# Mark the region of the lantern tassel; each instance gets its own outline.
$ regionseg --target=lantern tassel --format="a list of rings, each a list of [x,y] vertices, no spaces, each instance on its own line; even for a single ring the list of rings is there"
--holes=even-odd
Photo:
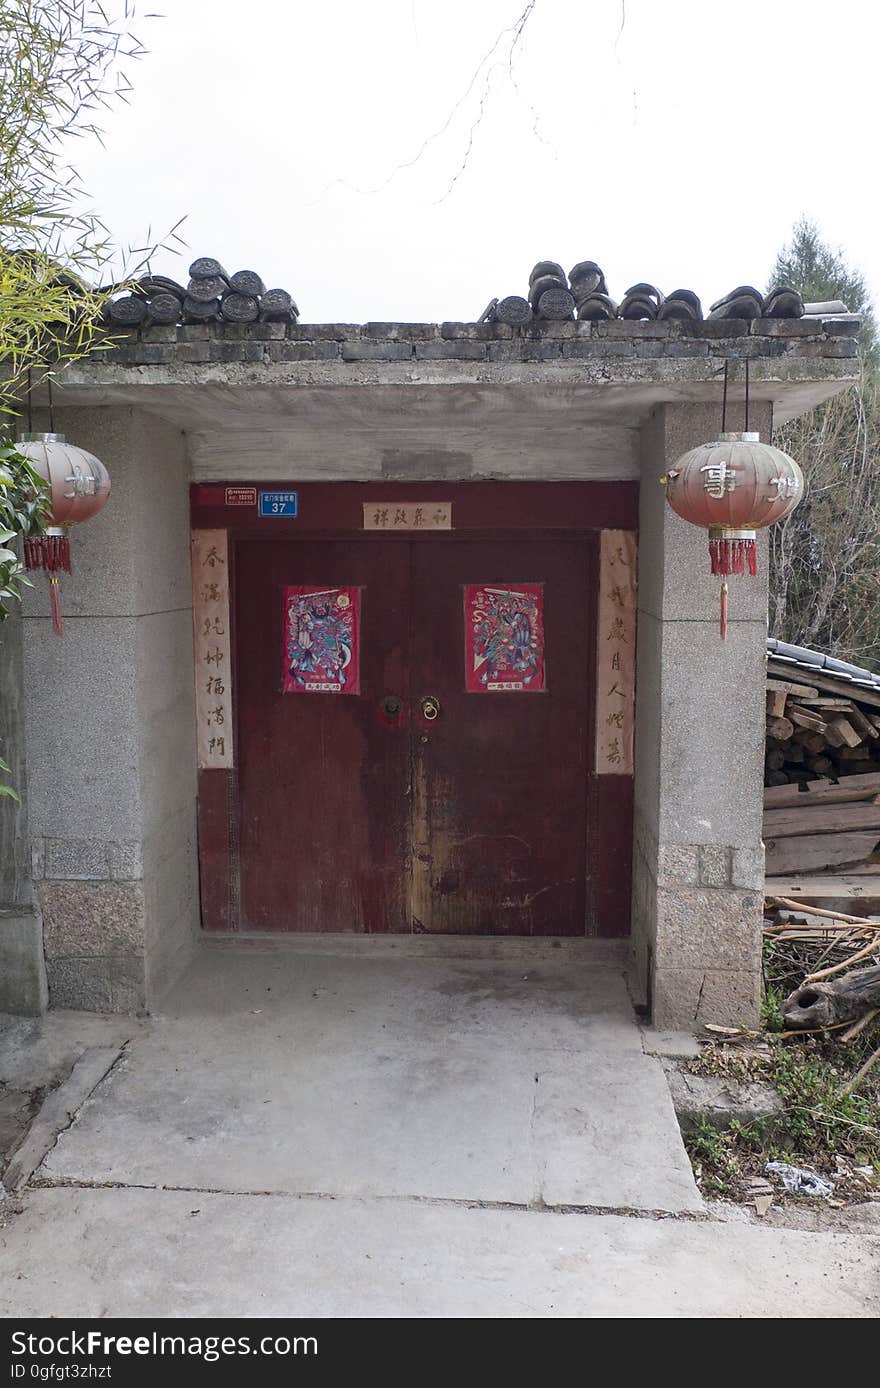
[[[29,570],[43,569],[51,573],[62,571],[71,573],[70,541],[66,533],[56,534],[49,533],[44,535],[26,538],[24,545],[25,566]]]
[[[728,630],[728,600],[729,594],[727,581],[725,579],[722,583],[720,593],[720,620],[719,624],[721,640],[726,641]]]
[[[732,539],[712,537],[709,542],[711,569],[712,574],[718,576],[749,573],[750,576],[757,576],[757,547],[755,539],[738,538]]]
[[[60,584],[57,574],[53,573],[50,577],[49,583],[50,587],[50,600],[54,633],[59,637],[63,635],[63,620]]]

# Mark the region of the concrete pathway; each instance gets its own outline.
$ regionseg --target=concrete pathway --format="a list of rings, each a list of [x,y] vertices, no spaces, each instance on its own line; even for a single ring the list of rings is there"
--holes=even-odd
[[[49,1152],[18,1214],[0,1232],[0,1312],[5,1315],[690,1316],[870,1315],[878,1310],[880,1251],[877,1240],[719,1223],[708,1217],[692,1179],[659,1058],[646,1054],[618,971],[576,961],[400,959],[290,954],[235,954],[206,950],[158,1018],[140,1029]]]

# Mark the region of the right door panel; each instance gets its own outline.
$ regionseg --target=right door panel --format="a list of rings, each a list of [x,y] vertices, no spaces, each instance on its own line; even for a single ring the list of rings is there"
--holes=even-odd
[[[410,645],[410,688],[412,719],[412,817],[411,898],[413,931],[513,935],[583,935],[594,930],[589,896],[587,826],[588,749],[593,703],[590,654],[593,648],[589,540],[556,536],[548,537],[419,539],[412,546],[412,635]],[[469,584],[517,590],[518,585],[542,585],[546,688],[541,692],[466,692],[464,590]],[[431,699],[439,703],[439,716],[430,718]]]

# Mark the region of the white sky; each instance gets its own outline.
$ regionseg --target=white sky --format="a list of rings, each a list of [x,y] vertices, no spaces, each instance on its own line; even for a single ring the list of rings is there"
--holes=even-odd
[[[467,166],[454,184],[484,93],[483,77],[453,114],[481,58],[524,8],[521,0],[163,0],[164,18],[135,24],[151,53],[128,70],[135,92],[106,122],[105,147],[76,145],[75,161],[96,206],[117,238],[137,246],[186,215],[182,256],[159,254],[152,267],[183,280],[195,255],[215,254],[229,271],[249,267],[295,294],[305,321],[473,319],[493,296],[526,292],[529,269],[538,258],[599,261],[617,298],[636,280],[697,290],[705,306],[742,281],[764,286],[776,251],[802,212],[817,221],[825,237],[865,272],[880,297],[880,252],[874,160],[880,7],[864,0],[627,0],[611,0],[537,0],[516,54],[513,84],[506,65],[510,35],[499,46]],[[412,168],[388,177],[453,117]]]

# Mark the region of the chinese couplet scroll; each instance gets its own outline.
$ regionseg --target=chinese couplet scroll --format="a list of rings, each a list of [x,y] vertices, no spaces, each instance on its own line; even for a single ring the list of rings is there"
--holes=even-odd
[[[637,560],[636,537],[633,532],[618,530],[602,530],[601,535],[597,643],[596,745],[595,750],[596,770],[598,774],[633,775],[633,755],[636,613],[636,572]]]
[[[194,530],[191,537],[194,635],[195,697],[197,725],[197,764],[200,769],[232,768],[234,764],[232,705],[228,546],[226,529],[213,530]]]

